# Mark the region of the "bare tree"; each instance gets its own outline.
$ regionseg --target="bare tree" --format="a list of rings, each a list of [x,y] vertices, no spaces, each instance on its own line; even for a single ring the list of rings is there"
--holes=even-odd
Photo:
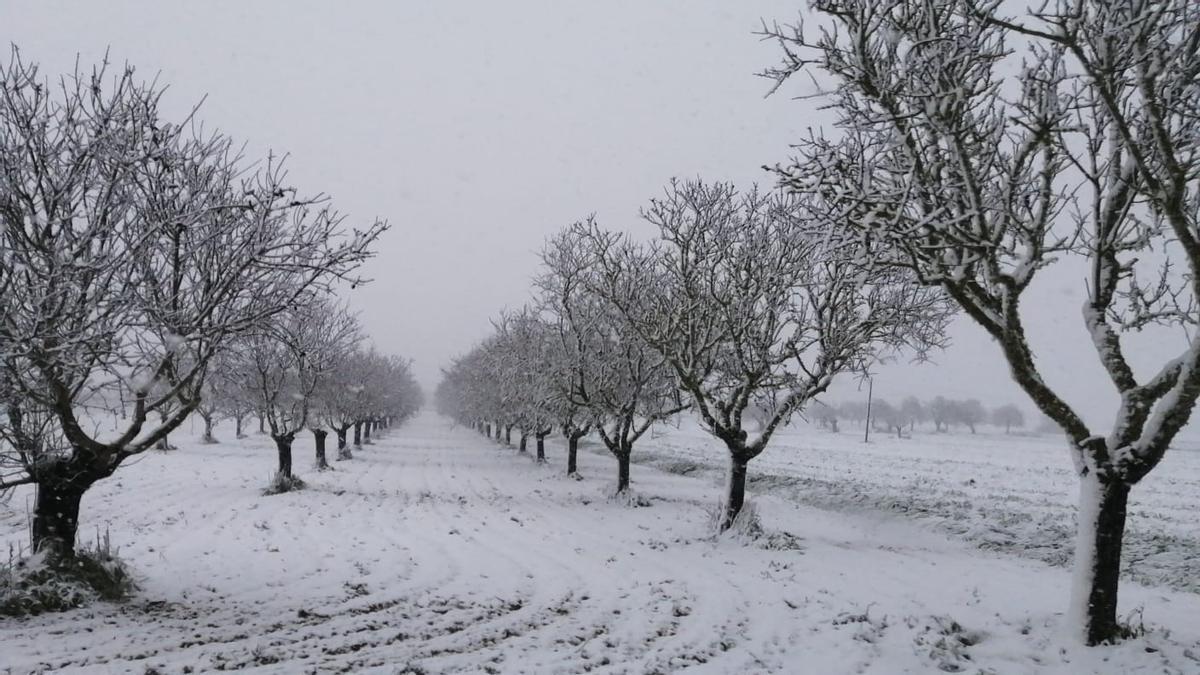
[[[602,277],[598,289],[623,315],[640,337],[653,347],[674,371],[680,387],[688,393],[706,429],[726,445],[730,459],[729,481],[720,528],[729,528],[743,506],[747,463],[763,451],[779,425],[828,387],[838,373],[866,370],[885,350],[909,345],[919,353],[940,342],[947,313],[939,293],[915,287],[897,270],[870,265],[855,246],[829,247],[825,238],[807,226],[802,203],[778,193],[737,192],[730,184],[674,181],[644,212],[644,217],[659,230],[660,240],[649,246],[618,240],[602,244],[599,256]],[[768,423],[752,439],[744,425],[744,414],[752,405],[771,411]]]
[[[812,137],[802,143],[795,166],[783,170],[788,185],[825,201],[827,222],[837,231],[869,244],[880,259],[909,270],[923,283],[940,287],[996,340],[1015,380],[1042,413],[1054,420],[1067,435],[1081,487],[1072,612],[1088,645],[1111,642],[1123,634],[1117,619],[1118,580],[1129,490],[1157,466],[1200,397],[1200,333],[1194,329],[1200,284],[1200,188],[1200,157],[1195,140],[1200,132],[1200,14],[1192,0],[1049,0],[1019,19],[1002,16],[999,2],[988,0],[903,0],[884,5],[866,0],[815,3],[831,24],[810,39],[800,27],[767,29],[784,46],[784,63],[770,73],[781,80],[812,66],[835,80],[826,102],[838,115],[839,138]],[[1122,403],[1107,432],[1097,433],[1043,377],[1027,336],[1021,301],[1040,271],[1068,257],[1090,266],[1082,319],[1097,357]],[[1126,356],[1125,330],[1173,331],[1186,346],[1153,371],[1137,374]]]
[[[52,87],[15,53],[0,70],[0,265],[1,269],[0,354],[20,420],[52,414],[56,443],[12,455],[23,470],[0,485],[37,484],[32,546],[55,560],[73,558],[81,496],[94,483],[112,474],[124,460],[153,446],[181,424],[199,404],[209,361],[232,340],[286,308],[296,296],[353,272],[385,225],[343,236],[340,217],[324,205],[324,197],[301,198],[287,185],[279,162],[270,161],[248,174],[229,139],[189,123],[171,124],[158,113],[159,88],[137,82],[130,67],[116,74],[101,66],[90,74],[76,72]],[[132,407],[115,436],[89,432],[85,400],[130,401]]]
[[[948,399],[943,396],[939,395],[929,402],[927,408],[930,419],[935,423],[935,432],[942,432],[948,430],[950,424],[957,420],[956,403]]]
[[[237,370],[239,361],[231,355],[231,349],[217,355],[209,365],[202,405],[211,406],[215,414],[233,421],[235,437],[240,439],[245,437],[244,428],[244,421],[258,409],[256,396],[246,387],[246,379]]]
[[[924,422],[928,418],[928,414],[925,408],[915,396],[907,396],[901,403],[899,411],[904,423],[908,425],[910,433],[914,430],[916,424]]]
[[[652,348],[628,322],[615,304],[605,299],[599,270],[600,258],[620,241],[617,235],[602,231],[591,218],[583,223],[575,223],[551,239],[542,255],[545,272],[538,282],[543,304],[552,318],[563,366],[559,382],[565,384],[559,394],[565,414],[590,420],[586,427],[574,432],[580,435],[593,426],[607,449],[618,461],[616,492],[620,495],[629,491],[631,458],[634,444],[655,425],[686,409],[671,369],[662,355]],[[568,471],[574,467],[575,438],[568,436],[571,445]],[[621,303],[633,301],[626,296]]]
[[[841,414],[838,406],[827,404],[819,400],[813,400],[809,409],[808,415],[821,426],[835,433],[839,432],[838,421]]]
[[[872,418],[874,428],[890,432],[895,432],[897,438],[903,438],[903,429],[906,424],[906,420],[902,414],[900,409],[885,400],[879,399],[872,404]]]
[[[981,402],[976,399],[967,399],[962,401],[956,401],[954,407],[957,421],[967,426],[972,434],[975,434],[977,425],[984,423],[988,418],[987,412]]]
[[[241,347],[243,361],[242,370],[247,376],[247,386],[258,398],[277,449],[278,469],[270,491],[286,491],[302,485],[293,475],[292,446],[297,433],[307,428],[313,428],[314,409],[318,404],[317,393],[338,362],[355,348],[361,339],[358,324],[352,315],[324,299],[310,298],[278,317],[272,325],[247,339]],[[317,434],[316,439],[319,460],[324,455],[324,437]]]
[[[1004,427],[1006,435],[1010,433],[1013,427],[1020,428],[1024,427],[1025,423],[1024,413],[1016,406],[1011,404],[1007,404],[996,408],[992,413],[991,418],[992,424],[999,427]]]

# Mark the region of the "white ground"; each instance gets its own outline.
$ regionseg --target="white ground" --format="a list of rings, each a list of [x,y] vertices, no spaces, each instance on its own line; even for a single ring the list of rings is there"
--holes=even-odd
[[[190,443],[172,454],[151,453],[101,484],[85,498],[83,533],[110,526],[114,540],[143,578],[140,597],[123,606],[101,605],[60,615],[0,621],[0,664],[16,672],[178,672],[220,669],[260,672],[529,672],[890,673],[951,671],[995,673],[1200,673],[1200,595],[1126,583],[1122,607],[1142,608],[1149,635],[1114,648],[1083,649],[1065,638],[1061,618],[1069,582],[1066,570],[985,550],[893,513],[817,509],[770,495],[756,499],[766,528],[795,535],[771,539],[782,551],[731,539],[710,540],[706,510],[720,491],[707,476],[687,477],[634,466],[635,487],[652,505],[636,509],[604,499],[615,465],[601,453],[580,453],[584,482],[561,478],[561,452],[552,446],[550,466],[543,466],[428,414],[387,435],[332,473],[303,472],[311,489],[290,495],[259,497],[274,458],[263,436],[209,447]],[[24,540],[24,493],[0,508],[0,545]],[[297,442],[298,465],[308,464],[309,442]],[[922,470],[898,464],[891,472],[916,478]],[[673,448],[669,435],[646,445]]]

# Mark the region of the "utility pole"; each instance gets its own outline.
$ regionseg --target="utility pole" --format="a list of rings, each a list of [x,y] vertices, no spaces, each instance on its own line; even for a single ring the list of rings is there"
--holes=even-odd
[[[873,395],[873,378],[868,376],[868,398],[866,410],[866,422],[864,426],[864,443],[869,443],[869,434],[871,423],[872,395]]]

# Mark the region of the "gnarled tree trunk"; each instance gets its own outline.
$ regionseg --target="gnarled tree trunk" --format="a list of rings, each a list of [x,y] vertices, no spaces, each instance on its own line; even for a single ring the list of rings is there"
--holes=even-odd
[[[1072,610],[1083,629],[1085,641],[1091,646],[1114,641],[1120,634],[1117,612],[1120,564],[1130,486],[1118,479],[1103,479],[1094,475],[1081,476],[1072,606]]]
[[[571,433],[567,435],[568,442],[567,475],[572,476],[577,475],[577,458],[579,442],[581,435],[577,433]]]
[[[71,481],[49,480],[37,484],[32,531],[32,547],[35,552],[44,553],[51,562],[72,560],[75,556],[75,549],[81,500],[85,490],[91,485],[80,485]]]
[[[202,442],[208,444],[216,444],[217,442],[213,434],[214,426],[214,420],[212,414],[201,414],[205,427]]]
[[[353,428],[353,443],[355,447],[361,447],[362,443],[362,422],[355,422]]]
[[[723,532],[731,527],[744,506],[747,471],[747,467],[750,457],[740,451],[730,451],[730,464],[726,489],[726,497],[719,529]]]
[[[344,427],[334,428],[337,440],[337,460],[351,460],[353,456],[347,442],[347,432],[350,427]]]
[[[326,453],[326,438],[328,432],[323,429],[318,429],[314,428],[312,431],[314,439],[315,449],[315,468],[319,470],[327,470],[331,468],[327,462]]]
[[[630,466],[631,452],[628,448],[624,450],[615,450],[614,453],[618,462],[618,480],[616,492],[619,494],[628,492],[630,483]]]
[[[281,434],[273,436],[277,447],[278,461],[278,474],[289,478],[293,477],[292,464],[292,444],[295,436],[288,434]]]

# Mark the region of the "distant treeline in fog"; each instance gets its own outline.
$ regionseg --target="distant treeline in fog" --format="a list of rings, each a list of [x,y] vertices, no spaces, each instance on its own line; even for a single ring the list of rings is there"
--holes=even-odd
[[[984,424],[1003,431],[1007,434],[1028,430],[1037,433],[1052,433],[1058,430],[1041,415],[1027,416],[1024,410],[1013,404],[1005,404],[990,408],[977,399],[951,399],[940,395],[924,401],[914,396],[907,396],[897,403],[882,398],[836,401],[814,401],[804,415],[807,419],[823,428],[837,433],[846,422],[861,428],[869,422],[873,430],[895,434],[900,437],[919,429],[937,432],[968,431],[973,434]]]

